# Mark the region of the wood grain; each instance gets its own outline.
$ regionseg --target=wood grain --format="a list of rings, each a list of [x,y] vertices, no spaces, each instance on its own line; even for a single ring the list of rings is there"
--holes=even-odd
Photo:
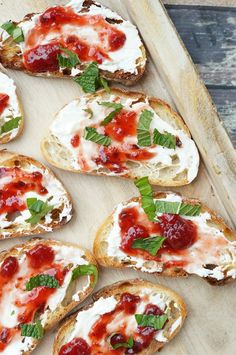
[[[236,5],[235,0],[164,0],[165,5],[166,4],[177,5],[193,5],[198,6],[196,5],[207,6],[212,6],[231,7],[236,7]]]
[[[221,126],[210,100],[165,13],[158,1],[128,0],[106,0],[102,1],[120,13],[123,17],[132,19],[139,27],[146,44],[149,54],[147,73],[134,90],[141,90],[161,98],[178,107],[187,122],[202,153],[204,161],[201,165],[199,176],[193,184],[182,188],[174,189],[189,197],[193,196],[201,199],[233,225],[232,199],[234,194],[225,199],[225,191],[230,184],[232,190],[234,181],[228,182],[234,171],[234,158],[231,144]],[[97,289],[113,282],[129,278],[141,277],[170,287],[183,296],[187,303],[189,315],[183,330],[171,343],[162,350],[163,355],[230,355],[235,353],[234,341],[236,332],[235,314],[232,310],[236,310],[235,283],[219,288],[210,286],[196,276],[186,279],[169,279],[162,277],[157,277],[130,270],[114,270],[102,269]],[[80,175],[53,169],[72,195],[75,213],[73,220],[61,230],[45,237],[74,242],[91,249],[96,231],[100,225],[116,204],[137,195],[133,182],[119,179]],[[25,111],[26,123],[25,130],[21,138],[7,145],[7,149],[30,155],[43,162],[39,144],[55,114],[61,107],[81,94],[79,86],[69,80],[37,78],[19,72],[7,71],[17,83]],[[0,5],[0,23],[9,19],[19,19],[27,13],[44,10],[46,6],[55,4],[55,0],[1,0]],[[36,355],[50,354],[54,334],[48,334],[34,353]],[[15,244],[19,240],[1,241],[1,250]],[[212,171],[212,166],[217,159],[220,176]],[[229,164],[232,169],[227,171]],[[61,4],[66,1],[56,1]]]

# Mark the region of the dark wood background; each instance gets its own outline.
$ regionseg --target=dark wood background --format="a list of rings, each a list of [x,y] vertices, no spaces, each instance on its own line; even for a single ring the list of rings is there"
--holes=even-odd
[[[166,5],[167,10],[190,54],[193,60],[197,66],[210,92],[224,124],[235,146],[236,146],[236,8],[229,7],[196,6],[178,5]]]

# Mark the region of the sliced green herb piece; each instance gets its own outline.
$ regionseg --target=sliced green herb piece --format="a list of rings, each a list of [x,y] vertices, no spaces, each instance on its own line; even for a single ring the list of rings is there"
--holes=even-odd
[[[41,320],[39,320],[34,323],[21,324],[21,336],[31,337],[36,339],[40,339],[42,338],[44,334],[44,330],[40,321]]]
[[[119,103],[109,102],[102,102],[98,104],[109,108],[113,108],[114,110],[107,116],[105,118],[102,122],[101,124],[104,126],[106,125],[122,110],[123,106],[123,105]]]
[[[153,315],[139,314],[135,314],[135,318],[137,322],[138,325],[142,327],[151,327],[155,329],[155,330],[159,330],[162,329],[167,319],[168,318],[166,314],[161,315],[159,316]]]
[[[93,275],[94,279],[92,286],[93,288],[97,282],[98,278],[98,270],[96,266],[92,264],[88,264],[90,265],[80,265],[75,268],[72,272],[72,281],[76,280],[78,277],[88,275]]]
[[[201,210],[201,206],[200,204],[192,205],[179,202],[172,202],[160,200],[156,200],[158,201],[155,201],[156,208],[156,212],[159,213],[166,213],[182,215],[189,216],[196,216],[200,215]]]
[[[15,117],[8,121],[3,124],[0,128],[0,134],[9,132],[10,131],[11,131],[16,128],[19,127],[20,122],[22,118],[23,117]]]
[[[150,111],[145,109],[141,114],[139,119],[138,126],[137,134],[138,140],[138,145],[141,146],[150,146],[151,144],[151,139],[150,130],[149,132],[151,122],[154,114]]]
[[[135,249],[140,249],[148,251],[149,253],[150,254],[154,256],[156,255],[158,251],[161,247],[163,243],[166,238],[161,236],[153,236],[155,237],[141,238],[137,239],[133,241],[132,248]]]
[[[137,188],[138,188],[141,195],[142,203],[142,207],[149,219],[149,220],[154,221],[155,221],[156,211],[156,207],[153,198],[153,193],[152,188],[148,180],[148,177],[144,177],[135,181],[135,184]]]
[[[163,133],[165,134],[160,133],[155,127],[154,132],[153,143],[157,145],[159,145],[167,148],[174,149],[176,148],[176,137],[173,135],[169,133]]]
[[[127,342],[119,343],[112,345],[111,343],[112,348],[116,350],[116,349],[123,348],[131,349],[133,347],[134,343],[133,337],[131,336],[128,340]]]
[[[93,111],[89,108],[82,110],[85,111],[87,114],[88,112],[89,118],[90,119],[94,118],[93,117]]]
[[[26,201],[28,208],[32,216],[28,219],[25,221],[33,225],[37,224],[44,216],[52,210],[53,210],[54,207],[48,204],[48,202],[44,202],[35,198],[28,198]]]
[[[85,133],[84,138],[87,140],[92,141],[100,145],[109,146],[111,143],[111,138],[102,134],[99,134],[96,130],[95,128],[91,127],[86,127],[85,129]]]
[[[19,43],[24,41],[24,37],[22,29],[13,23],[14,22],[9,21],[0,26],[2,27],[1,28],[5,30],[13,39],[16,43]]]
[[[46,274],[41,274],[34,277],[31,277],[29,281],[26,284],[26,290],[29,291],[30,291],[35,288],[40,286],[44,286],[50,288],[58,288],[59,286],[58,280],[53,276]]]
[[[60,47],[60,50],[66,54],[58,54],[57,57],[59,65],[62,68],[71,68],[71,69],[75,67],[79,64],[80,64],[80,61],[77,54],[67,49]]]
[[[96,62],[91,62],[85,70],[79,77],[75,77],[73,80],[80,85],[85,93],[95,93],[98,88],[100,88],[101,84],[100,81],[100,77],[98,65]]]
[[[107,93],[110,93],[111,91],[109,86],[107,80],[102,77],[100,77],[100,86],[104,88]]]

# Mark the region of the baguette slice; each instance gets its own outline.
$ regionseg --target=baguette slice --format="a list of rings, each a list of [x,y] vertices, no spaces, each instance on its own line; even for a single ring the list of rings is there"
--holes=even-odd
[[[93,95],[85,95],[73,101],[60,110],[50,127],[49,132],[42,142],[42,151],[48,162],[57,167],[74,172],[124,177],[133,179],[148,176],[150,183],[165,186],[178,186],[190,183],[197,176],[199,164],[199,155],[195,144],[191,137],[188,129],[179,115],[171,109],[169,105],[161,100],[147,96],[141,93],[125,91],[113,88],[110,94],[102,90]],[[153,114],[150,130],[151,137],[156,127],[161,133],[169,133],[176,137],[176,145],[175,149],[153,144],[149,147],[138,147],[137,130],[140,117],[146,109]],[[110,146],[106,147],[85,139],[85,127],[95,127],[100,133],[110,136],[111,140]],[[121,111],[104,127],[101,122],[115,109],[100,105],[104,102],[119,103],[124,106]]]
[[[22,29],[24,37],[24,41],[19,43],[15,43],[5,30],[0,39],[0,61],[4,67],[25,71],[26,73],[38,76],[57,77],[76,77],[80,75],[89,62],[97,62],[99,67],[101,76],[109,80],[119,82],[125,85],[133,85],[144,73],[146,62],[146,56],[145,49],[142,43],[136,27],[128,21],[124,20],[116,13],[96,2],[91,0],[73,0],[65,6],[55,6],[40,14],[29,14],[19,23],[13,22]],[[58,64],[57,54],[62,53],[60,47],[66,48],[74,52],[77,47],[76,53],[82,62],[73,68],[60,68]],[[81,25],[73,24],[73,20],[69,19],[65,25],[61,26],[59,22],[61,12],[72,17],[78,16],[79,22],[87,21]],[[47,23],[52,30],[47,33]],[[50,22],[50,18],[55,18],[54,22]],[[123,36],[126,36],[124,43],[123,42]],[[40,28],[40,21],[42,24]]]
[[[14,81],[5,74],[0,71],[0,144],[5,144],[19,136],[23,129],[24,121],[23,113],[16,91],[16,87]]]
[[[201,204],[200,216],[179,216],[183,223],[174,220],[174,224],[170,222],[169,227],[166,219],[159,220],[166,229],[161,229],[159,224],[155,223],[157,229],[151,232],[150,228],[154,226],[153,222],[149,221],[141,206],[140,198],[134,198],[125,203],[118,205],[110,216],[105,221],[98,231],[94,243],[94,254],[99,264],[106,267],[124,268],[127,267],[158,275],[177,277],[192,274],[200,276],[213,285],[222,285],[227,282],[235,280],[236,276],[236,235],[215,212],[214,212],[204,205],[198,200],[181,197],[181,195],[170,192],[156,192],[154,196],[155,201],[181,202],[192,205]],[[156,256],[152,256],[148,251],[137,249],[132,249],[133,253],[132,256],[126,248],[121,249],[121,240],[128,242],[127,234],[134,238],[140,237],[144,237],[145,230],[149,236],[154,236],[161,235],[168,236],[167,241],[172,239],[175,250],[168,243],[164,242],[163,246],[170,247],[170,251],[163,249],[157,252]],[[119,220],[120,217],[123,212],[124,223],[128,222],[127,232],[121,230]],[[184,241],[186,241],[184,249],[180,249],[183,245],[176,245],[181,239],[177,237],[179,233],[185,234]],[[191,222],[190,229],[194,229],[193,224],[197,227],[195,238],[191,243],[193,232],[189,232],[189,227],[182,225]],[[138,217],[132,220],[133,210],[138,212]],[[163,215],[163,213],[158,213],[158,218]],[[165,216],[175,217],[175,215],[164,215]]]
[[[34,235],[52,231],[62,226],[70,221],[72,217],[72,202],[70,196],[62,184],[49,169],[37,161],[29,157],[6,151],[1,149],[0,154],[0,239],[20,237],[30,235]],[[36,212],[31,212],[28,203],[31,201],[35,203]],[[43,213],[33,220],[28,221],[29,218],[38,213]],[[33,198],[36,200],[28,200]],[[42,209],[40,205],[43,205]]]
[[[23,244],[16,246],[0,254],[0,268],[1,296],[0,305],[2,317],[1,318],[1,335],[6,331],[8,335],[5,341],[2,336],[0,341],[1,349],[4,353],[18,355],[22,354],[26,355],[30,354],[40,341],[44,332],[50,329],[75,307],[83,301],[92,291],[96,281],[93,275],[81,276],[72,280],[73,269],[81,265],[94,265],[96,268],[96,261],[90,252],[74,244],[50,240],[37,239],[33,239]],[[53,276],[58,282],[57,289],[48,282],[44,286],[37,284],[32,284],[32,278],[44,274]],[[29,333],[31,332],[24,333],[22,324],[31,324],[31,326],[36,323],[41,328],[38,332],[38,336]],[[27,283],[31,280],[31,288]]]
[[[155,353],[159,350],[177,334],[183,325],[187,313],[185,304],[181,297],[171,290],[163,286],[155,284],[139,279],[134,279],[116,283],[110,286],[105,287],[93,296],[94,302],[88,306],[81,309],[62,324],[55,339],[54,346],[53,355],[58,355],[62,347],[75,338],[81,338],[90,343],[91,349],[91,355],[104,354],[128,354],[127,349],[123,348],[119,348],[119,352],[112,349],[109,342],[112,334],[122,332],[127,339],[133,335],[134,345],[133,349],[137,347],[138,335],[135,331],[137,330],[137,324],[133,313],[144,313],[144,309],[147,304],[151,303],[158,307],[168,315],[168,319],[161,330],[154,332],[154,336],[148,347],[139,352],[140,355],[150,355]],[[136,310],[129,315],[121,313],[121,318],[116,314],[116,321],[114,321],[115,314],[104,323],[103,329],[107,326],[106,332],[104,332],[105,341],[98,348],[88,335],[88,333],[99,317],[104,314],[113,311],[124,293],[128,293],[141,298],[138,302]],[[62,351],[59,355],[67,353]],[[147,328],[142,328],[144,333]],[[146,297],[145,301],[142,297]],[[127,322],[129,327],[127,330]],[[78,347],[78,355],[80,348]],[[125,323],[125,330],[123,327]]]

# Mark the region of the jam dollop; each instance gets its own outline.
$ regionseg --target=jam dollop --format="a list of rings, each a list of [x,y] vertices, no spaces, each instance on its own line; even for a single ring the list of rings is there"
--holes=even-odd
[[[37,245],[29,251],[27,252],[27,256],[28,262],[31,268],[36,269],[37,269],[43,266],[50,265],[52,264],[53,260],[54,260],[55,254],[52,248],[51,247],[44,244],[39,244]]]
[[[12,256],[8,256],[3,262],[0,269],[0,277],[6,279],[10,279],[18,272],[19,268],[19,266],[17,258]]]
[[[0,93],[0,115],[1,115],[8,105],[10,97],[9,96],[9,95],[2,93]]]
[[[59,352],[59,355],[91,355],[91,350],[89,346],[85,340],[81,338],[74,338],[73,340],[66,344],[62,346]]]

